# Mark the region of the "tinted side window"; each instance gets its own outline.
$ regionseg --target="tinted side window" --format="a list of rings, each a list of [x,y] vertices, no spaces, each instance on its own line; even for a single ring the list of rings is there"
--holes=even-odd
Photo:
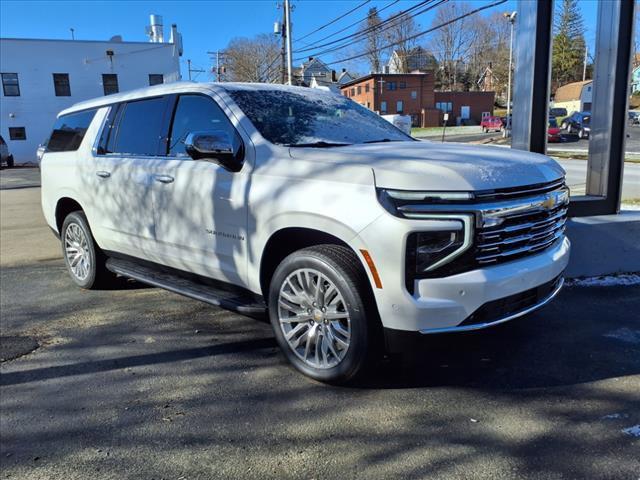
[[[199,95],[183,95],[179,97],[173,121],[170,139],[169,155],[173,156],[180,155],[186,155],[184,145],[184,141],[189,133],[199,131],[204,131],[221,130],[227,132],[232,140],[237,137],[237,133],[227,117],[218,105],[211,98]]]
[[[74,151],[78,149],[92,120],[97,110],[89,110],[62,116],[58,118],[54,125],[52,133],[47,143],[47,151],[51,152]]]
[[[113,141],[109,140],[109,151],[115,153],[139,155],[158,155],[161,142],[163,121],[167,103],[164,97],[129,102],[121,106],[121,112]]]

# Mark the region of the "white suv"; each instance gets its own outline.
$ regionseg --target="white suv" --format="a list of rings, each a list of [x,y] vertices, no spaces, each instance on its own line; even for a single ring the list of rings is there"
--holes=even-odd
[[[47,222],[62,240],[64,256],[72,278],[82,288],[94,288],[118,274],[249,315],[268,313],[278,341],[288,359],[300,371],[321,381],[344,382],[354,377],[382,351],[402,352],[408,341],[427,334],[474,330],[511,320],[544,305],[559,292],[570,249],[564,230],[569,198],[562,168],[549,157],[515,150],[416,141],[370,111],[341,96],[315,89],[255,84],[210,84],[174,83],[100,98],[78,104],[60,113],[42,160],[42,205]]]

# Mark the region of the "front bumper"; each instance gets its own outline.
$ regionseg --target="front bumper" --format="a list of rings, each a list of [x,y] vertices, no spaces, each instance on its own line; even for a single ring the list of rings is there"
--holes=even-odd
[[[403,221],[389,215],[379,219],[378,224],[361,232],[354,247],[368,249],[376,265],[381,280],[382,288],[373,288],[375,298],[383,327],[391,330],[426,334],[450,331],[476,330],[507,321],[530,312],[552,299],[556,292],[539,301],[540,305],[528,305],[524,312],[512,311],[506,315],[500,314],[479,323],[470,325],[465,322],[484,305],[522,293],[549,283],[560,277],[569,262],[570,246],[569,238],[563,237],[552,246],[538,253],[511,261],[444,277],[415,280],[413,295],[408,291],[404,281],[405,246],[407,235],[412,231],[429,228],[429,221]],[[382,231],[397,231],[397,235],[379,235],[382,226]]]

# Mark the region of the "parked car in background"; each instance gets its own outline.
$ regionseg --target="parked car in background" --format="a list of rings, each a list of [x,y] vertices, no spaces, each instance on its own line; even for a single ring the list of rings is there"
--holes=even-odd
[[[571,247],[565,232],[569,195],[563,168],[550,157],[514,149],[417,141],[351,99],[315,89],[268,84],[198,83],[185,82],[154,86],[82,102],[59,113],[41,162],[42,206],[46,221],[60,239],[67,271],[78,286],[89,290],[108,283],[117,274],[248,315],[268,315],[281,350],[295,368],[316,380],[344,383],[375,364],[383,352],[406,353],[411,343],[427,335],[478,330],[518,318],[550,302],[561,289]]]
[[[502,127],[502,121],[500,117],[494,116],[487,116],[482,119],[481,124],[482,132],[484,133],[492,131],[500,131]]]
[[[555,107],[549,109],[549,116],[552,117],[566,117],[568,113],[566,109],[567,108]]]
[[[4,139],[0,135],[0,166],[6,164],[8,168],[12,168],[14,165],[14,160],[13,155],[11,155],[9,151],[8,146]]]
[[[548,125],[548,136],[547,141],[550,143],[557,143],[562,140],[560,128],[558,126],[557,121],[555,117],[550,117]]]
[[[640,125],[640,112],[631,110],[628,113],[628,121],[629,125]]]
[[[577,134],[579,138],[588,138],[590,133],[590,122],[591,112],[574,112],[569,116],[562,120],[562,129],[566,130],[569,133],[573,133]]]

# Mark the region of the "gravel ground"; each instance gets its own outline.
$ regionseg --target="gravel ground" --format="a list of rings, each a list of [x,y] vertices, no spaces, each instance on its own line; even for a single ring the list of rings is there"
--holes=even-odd
[[[42,223],[37,188],[1,190],[0,299],[0,328],[2,335],[33,337],[40,346],[30,354],[0,364],[0,478],[31,479],[65,479],[354,478],[492,478],[594,478],[639,479],[640,471],[640,286],[569,287],[547,308],[520,321],[477,334],[430,337],[412,367],[382,362],[370,376],[351,387],[328,387],[293,372],[278,351],[269,325],[133,282],[124,282],[115,289],[89,292],[75,288],[65,272],[56,240]]]

